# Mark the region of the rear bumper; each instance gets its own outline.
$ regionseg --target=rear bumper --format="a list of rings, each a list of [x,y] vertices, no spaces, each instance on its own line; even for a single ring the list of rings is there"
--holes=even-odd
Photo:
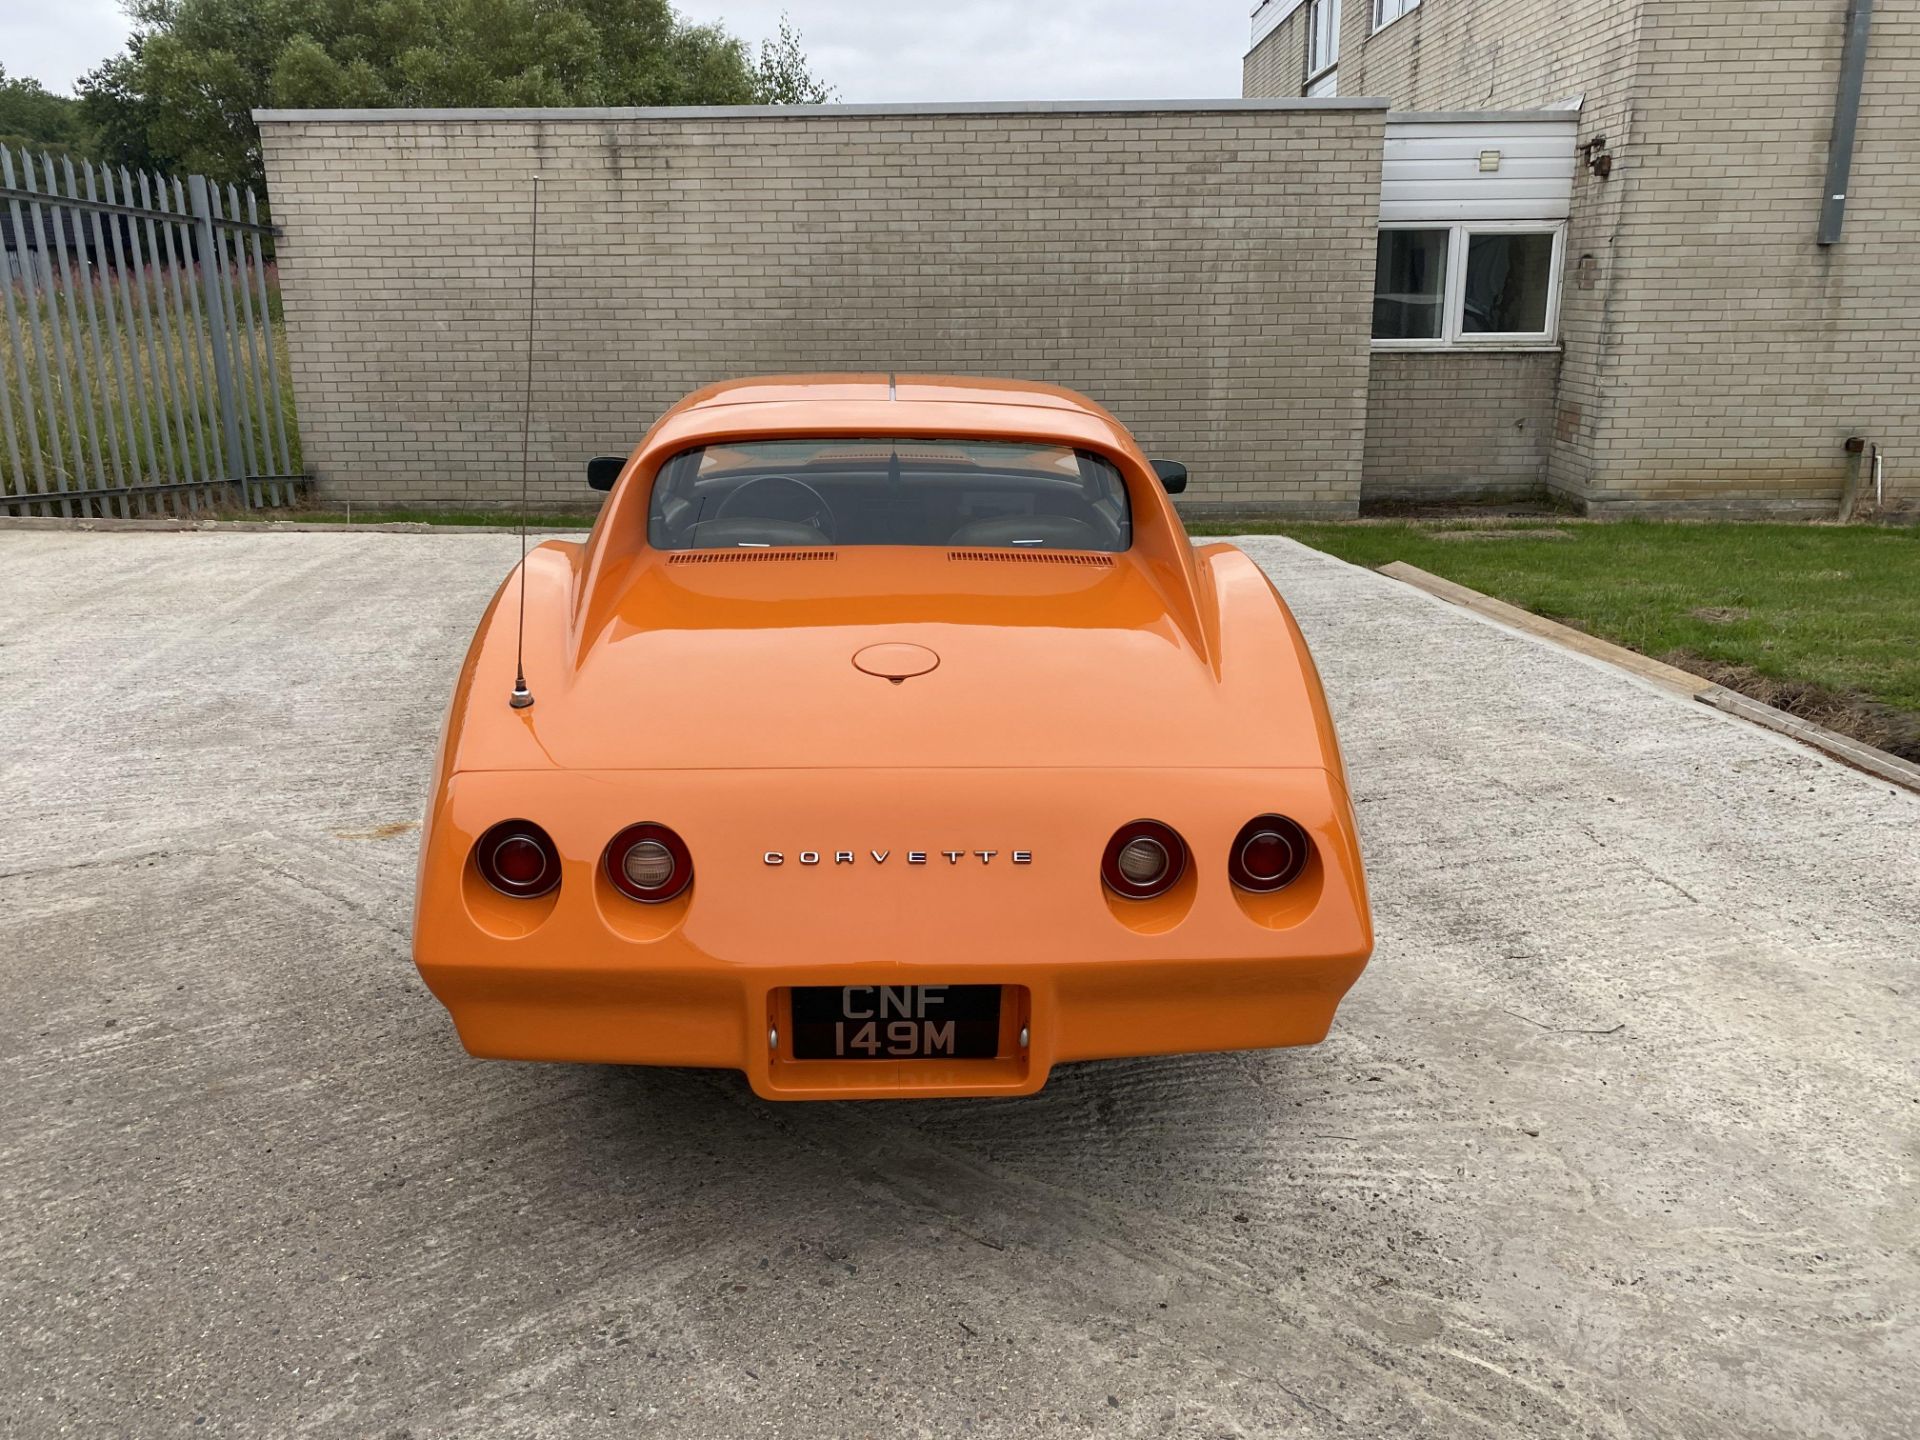
[[[1075,961],[1050,965],[970,966],[964,974],[915,966],[751,970],[712,962],[616,972],[545,965],[523,968],[422,965],[422,976],[451,1013],[468,1053],[485,1058],[729,1068],[744,1071],[757,1094],[770,1099],[909,1098],[1030,1094],[1042,1088],[1055,1064],[1086,1059],[1307,1045],[1326,1037],[1340,999],[1365,965],[1363,957],[1271,960]],[[1005,986],[1001,1053],[992,1060],[795,1060],[786,997],[794,984],[997,984]]]
[[[1310,1044],[1321,1040],[1373,947],[1353,814],[1338,778],[1321,769],[1192,770],[1165,771],[460,772],[448,777],[430,812],[422,853],[413,947],[415,963],[476,1057],[737,1068],[763,1097],[784,1099],[1013,1095],[1040,1090],[1054,1064],[1085,1059]],[[993,1060],[801,1060],[791,1055],[787,991],[798,985],[1002,985],[1001,1051]],[[1193,861],[1177,886],[1155,901],[1119,901],[1100,885],[1097,858],[1116,826],[1148,815],[1183,834]],[[601,862],[611,836],[641,819],[672,825],[694,856],[691,888],[665,905],[639,905],[612,889]],[[561,886],[541,900],[508,900],[485,886],[470,857],[476,836],[509,816],[545,827],[561,856]],[[1268,810],[1294,817],[1315,843],[1302,877],[1275,896],[1247,897],[1227,882],[1227,848],[1246,818]]]

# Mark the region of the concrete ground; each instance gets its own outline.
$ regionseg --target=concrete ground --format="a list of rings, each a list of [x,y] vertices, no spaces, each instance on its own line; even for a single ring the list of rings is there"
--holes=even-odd
[[[441,707],[473,622],[515,553],[510,535],[0,534],[0,1261],[0,1429],[19,1434],[377,1435],[1910,1436],[1920,1412],[1919,800],[1725,716],[1281,540],[1249,540],[1301,614],[1342,722],[1371,864],[1380,948],[1325,1045],[1312,1050],[1066,1067],[1030,1101],[770,1107],[732,1075],[470,1062],[406,959],[415,833]]]

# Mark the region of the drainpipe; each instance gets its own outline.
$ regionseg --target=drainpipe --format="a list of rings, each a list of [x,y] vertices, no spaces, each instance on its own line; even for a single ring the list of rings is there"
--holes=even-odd
[[[1841,239],[1871,25],[1873,0],[1849,0],[1845,35],[1831,136],[1825,187],[1819,225],[1818,244],[1829,247]]]

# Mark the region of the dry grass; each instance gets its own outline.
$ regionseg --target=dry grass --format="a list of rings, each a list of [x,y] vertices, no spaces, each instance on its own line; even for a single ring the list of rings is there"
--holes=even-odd
[[[1920,713],[1904,710],[1856,694],[1833,691],[1806,682],[1776,679],[1749,665],[1712,660],[1681,648],[1658,656],[1660,660],[1768,705],[1907,760],[1920,764]]]
[[[21,495],[182,481],[219,473],[212,460],[224,441],[215,395],[210,339],[204,327],[186,323],[172,304],[173,275],[152,267],[123,276],[101,269],[50,296],[43,285],[32,298],[19,278],[12,284],[13,324],[0,327],[0,400],[11,434],[0,424],[0,494]],[[242,316],[228,339],[235,384],[244,405],[243,446],[253,444],[253,474],[297,473],[301,466],[284,329],[262,323],[257,290],[251,335]],[[141,502],[120,497],[89,513],[149,513]],[[285,426],[289,456],[283,473],[273,415],[276,404]],[[275,321],[279,313],[277,277],[268,269],[268,305]],[[266,346],[271,332],[277,389],[269,382]],[[181,271],[179,285],[198,285],[196,273]],[[23,512],[62,514],[55,503]]]

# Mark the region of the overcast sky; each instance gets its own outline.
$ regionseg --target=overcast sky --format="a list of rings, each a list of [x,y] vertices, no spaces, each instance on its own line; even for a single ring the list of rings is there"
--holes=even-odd
[[[1240,59],[1249,37],[1249,0],[883,0],[683,0],[675,7],[695,21],[717,20],[750,42],[773,34],[785,9],[799,28],[814,71],[850,102],[1034,99],[1233,97],[1240,91]],[[80,75],[120,48],[128,29],[117,0],[0,0],[0,62],[10,76],[33,76],[52,89],[67,93]]]

